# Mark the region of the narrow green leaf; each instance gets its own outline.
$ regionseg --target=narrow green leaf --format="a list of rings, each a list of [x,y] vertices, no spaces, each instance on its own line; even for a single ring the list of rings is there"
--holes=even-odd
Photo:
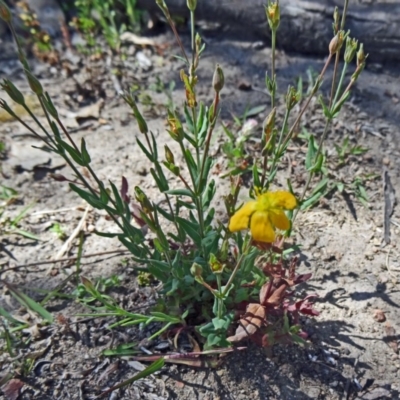
[[[16,319],[8,312],[4,309],[5,308],[0,307],[0,315],[4,318],[8,320],[9,322],[19,326],[20,325],[26,325],[26,323],[23,323],[23,322]]]
[[[253,117],[254,117],[263,112],[266,110],[266,105],[258,105],[260,106],[256,106],[252,108],[251,108],[247,111],[245,113],[246,118]]]
[[[163,357],[161,357],[156,361],[152,363],[152,364],[142,371],[135,375],[131,378],[124,381],[102,392],[103,393],[95,398],[99,398],[103,396],[112,392],[118,389],[126,386],[138,380],[146,377],[153,374],[159,370],[164,366],[165,361]]]
[[[25,216],[30,209],[34,206],[35,202],[33,202],[24,208],[18,215],[18,216],[13,219],[11,223],[14,226],[16,226]]]
[[[333,119],[332,118],[332,114],[331,112],[324,102],[322,95],[321,94],[318,98],[318,100],[321,105],[323,109],[324,116],[329,120]]]
[[[311,169],[314,163],[315,156],[316,150],[315,146],[314,137],[313,135],[310,135],[308,143],[308,148],[306,157],[305,162],[306,169],[309,170]]]
[[[261,182],[260,180],[258,168],[256,163],[255,162],[252,169],[253,177],[253,183],[254,187],[258,188],[261,187]]]
[[[85,139],[82,136],[81,143],[81,156],[83,163],[87,166],[90,164],[91,160],[91,158],[88,152],[86,145]]]
[[[122,216],[123,215],[125,210],[124,203],[121,197],[120,193],[113,182],[109,181],[110,184],[112,189],[116,206],[118,213],[118,214]]]
[[[206,189],[204,192],[202,201],[203,205],[203,209],[205,210],[210,206],[211,202],[213,199],[216,192],[216,188],[215,181],[214,179],[211,179],[208,184]]]
[[[58,145],[69,154],[76,163],[81,166],[87,166],[85,162],[83,161],[82,156],[79,151],[78,151],[73,147],[63,140],[61,139],[56,138],[57,140]]]
[[[75,192],[84,200],[90,205],[95,208],[98,209],[105,209],[105,205],[99,198],[94,196],[93,194],[82,189],[72,183],[69,183],[70,188]]]
[[[18,234],[32,240],[40,241],[41,239],[36,235],[27,231],[20,229],[15,229],[14,228],[13,233]]]
[[[45,309],[39,304],[28,296],[21,292],[12,285],[5,282],[3,282],[7,287],[10,292],[17,301],[23,306],[35,312],[45,320],[50,323],[54,322],[53,321],[53,316]]]
[[[201,237],[199,234],[199,225],[188,221],[180,217],[177,217],[176,220],[179,225],[183,228],[188,235],[199,248],[201,247]]]
[[[155,160],[155,158],[153,156],[143,144],[140,140],[141,139],[137,138],[137,143],[142,151],[146,156],[149,160],[149,161],[154,162]]]
[[[193,176],[194,180],[197,181],[197,178],[199,173],[198,168],[191,152],[189,149],[185,149],[185,151],[184,156],[188,167],[191,173],[191,176]]]

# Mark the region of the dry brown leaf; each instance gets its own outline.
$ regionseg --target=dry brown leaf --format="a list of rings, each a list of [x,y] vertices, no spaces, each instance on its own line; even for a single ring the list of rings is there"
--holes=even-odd
[[[126,42],[132,43],[136,45],[145,46],[156,46],[156,42],[152,39],[140,36],[137,35],[131,32],[124,32],[120,37],[121,41]]]
[[[246,312],[242,318],[240,319],[238,328],[233,336],[227,338],[228,341],[233,342],[237,342],[255,333],[264,323],[266,316],[266,309],[261,305],[256,303],[252,303],[247,306]]]
[[[20,390],[24,385],[24,384],[25,383],[18,379],[10,379],[2,388],[2,390],[6,399],[9,400],[15,400],[18,398]]]
[[[267,298],[266,304],[275,306],[280,304],[282,303],[282,299],[285,293],[286,289],[288,285],[285,283],[282,284],[276,289],[268,299]]]

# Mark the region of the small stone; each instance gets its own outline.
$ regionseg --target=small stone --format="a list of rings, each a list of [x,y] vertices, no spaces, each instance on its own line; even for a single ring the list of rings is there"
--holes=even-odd
[[[381,323],[385,321],[386,321],[386,317],[383,311],[379,309],[375,309],[377,310],[374,310],[373,318],[378,322]]]
[[[383,164],[387,166],[390,164],[390,159],[388,157],[384,157],[382,161]]]
[[[251,84],[248,80],[244,79],[243,78],[240,82],[239,80],[238,86],[237,84],[238,89],[244,91],[248,91],[252,89],[252,85]]]

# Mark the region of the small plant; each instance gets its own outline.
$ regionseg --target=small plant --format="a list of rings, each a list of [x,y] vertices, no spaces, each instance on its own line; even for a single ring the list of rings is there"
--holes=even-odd
[[[19,1],[17,5],[20,11],[19,16],[23,25],[27,32],[27,36],[26,40],[34,55],[38,58],[51,64],[57,64],[59,60],[58,53],[54,50],[50,36],[41,26],[35,13],[31,9],[27,1]]]
[[[339,168],[344,165],[345,165],[350,155],[356,156],[361,155],[367,152],[369,150],[366,148],[361,147],[363,146],[356,145],[350,146],[350,140],[348,136],[344,139],[343,144],[339,145],[335,144],[335,148],[337,153],[339,162],[338,163],[338,168]]]
[[[66,238],[66,234],[63,228],[60,223],[56,222],[50,227],[50,231],[56,234],[57,238],[61,240],[65,240]]]
[[[210,150],[221,108],[221,92],[224,88],[225,80],[222,68],[216,64],[212,80],[213,98],[208,104],[199,100],[197,90],[198,79],[197,72],[205,47],[201,37],[195,30],[196,0],[187,0],[191,18],[191,55],[184,48],[164,0],[155,0],[175,34],[185,68],[179,72],[185,91],[185,103],[180,110],[171,103],[166,116],[166,130],[172,141],[161,150],[133,92],[126,92],[123,97],[130,107],[140,133],[136,142],[151,166],[150,172],[165,202],[154,202],[139,185],[130,192],[127,180],[123,176],[119,186],[110,181],[102,181],[93,169],[89,150],[84,139],[76,143],[61,120],[49,94],[45,92],[39,80],[34,76],[20,46],[18,50],[30,88],[38,97],[49,124],[45,126],[30,112],[39,129],[33,128],[15,114],[4,99],[0,105],[39,138],[44,138],[45,150],[62,156],[75,174],[76,182],[69,182],[69,187],[94,208],[105,211],[115,225],[115,233],[97,232],[101,236],[117,238],[130,251],[138,271],[151,274],[160,284],[160,298],[156,307],[143,314],[126,311],[97,284],[82,276],[79,297],[92,311],[91,316],[115,318],[109,328],[157,323],[158,329],[149,340],[172,328],[195,330],[202,339],[204,350],[226,347],[249,337],[264,345],[280,342],[301,342],[308,335],[301,329],[299,315],[317,315],[310,302],[313,296],[299,296],[292,288],[308,279],[310,275],[296,275],[296,260],[292,253],[297,249],[290,237],[295,227],[296,214],[316,203],[329,184],[324,176],[326,155],[322,147],[331,123],[340,111],[365,64],[364,48],[344,32],[345,14],[340,21],[338,10],[334,16],[334,31],[326,62],[303,103],[298,107],[302,94],[293,87],[288,88],[282,105],[278,104],[275,64],[275,46],[280,17],[279,3],[269,2],[265,9],[272,36],[271,72],[265,79],[270,98],[270,110],[259,132],[260,151],[251,154],[252,162],[241,171],[251,172],[252,182],[245,201],[238,200],[244,186],[240,176],[230,176],[231,188],[223,197],[229,224],[220,221],[213,206],[217,190],[211,171],[214,163]],[[299,193],[295,193],[290,177],[281,178],[281,164],[310,101],[318,92],[327,68],[336,59],[331,93],[328,99],[318,97],[326,120],[323,132],[318,141],[312,133],[308,137],[308,150],[304,165],[307,172],[307,180]],[[5,79],[1,86],[15,102],[27,108],[23,95],[11,81]],[[8,8],[0,1],[0,13],[15,35]],[[338,84],[336,79],[341,47],[345,46],[344,65]],[[357,61],[353,74],[345,86],[346,72],[355,56]],[[234,152],[235,135],[230,133],[231,146],[226,152]],[[278,118],[277,106],[283,109],[283,119]],[[244,152],[233,155],[231,161],[241,157]],[[291,116],[295,111],[296,116],[290,125]],[[249,138],[244,134],[243,144]],[[178,164],[178,155],[183,161]]]
[[[1,186],[2,193],[1,197],[8,196],[8,200],[4,203],[0,205],[0,236],[7,235],[18,235],[34,240],[39,240],[38,236],[19,227],[19,224],[26,215],[30,209],[34,204],[31,204],[25,207],[15,218],[11,218],[7,216],[6,211],[6,206],[9,204],[10,200],[15,198],[16,192],[12,189],[8,188],[4,186]]]
[[[376,174],[367,174],[364,176],[359,176],[339,177],[338,172],[345,166],[349,164],[350,157],[354,158],[362,155],[366,153],[368,149],[358,145],[349,146],[350,140],[347,136],[340,145],[333,143],[337,154],[337,158],[332,157],[330,160],[330,168],[327,167],[328,157],[325,150],[321,150],[321,155],[320,162],[315,172],[321,174],[322,178],[319,185],[317,186],[318,190],[307,205],[309,207],[317,204],[322,197],[336,190],[341,193],[352,193],[364,206],[368,206],[368,196],[365,189],[365,182],[376,178]],[[308,144],[308,148],[305,165],[307,169],[312,166],[312,162],[318,149],[314,136],[303,127],[302,133],[298,135],[298,138],[303,140]]]
[[[121,45],[121,41],[120,36],[129,28],[130,30],[137,31],[139,27],[140,14],[136,9],[136,0],[76,0],[75,5],[78,15],[72,22],[72,26],[76,28],[83,36],[86,42],[86,48],[81,47],[81,51],[85,52],[89,51],[91,54],[96,53],[101,51],[101,47],[97,43],[97,36],[100,31],[109,46],[114,51],[119,52]],[[128,18],[128,27],[123,21],[123,15]]]

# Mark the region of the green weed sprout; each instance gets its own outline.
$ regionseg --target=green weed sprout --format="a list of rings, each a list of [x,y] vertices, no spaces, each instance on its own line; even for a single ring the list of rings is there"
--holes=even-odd
[[[173,30],[185,67],[179,72],[185,91],[185,103],[180,110],[171,101],[166,118],[168,133],[177,146],[184,161],[183,165],[177,165],[177,154],[168,146],[161,150],[148,122],[143,115],[133,93],[126,93],[122,96],[131,109],[140,133],[136,143],[151,165],[150,172],[166,202],[156,203],[137,185],[131,194],[124,177],[120,189],[112,182],[102,181],[93,169],[91,155],[83,138],[80,144],[75,142],[62,122],[50,96],[32,73],[14,30],[8,8],[0,1],[0,15],[9,25],[18,47],[18,53],[32,91],[37,95],[49,126],[44,126],[29,109],[22,94],[10,80],[4,80],[1,86],[15,102],[23,106],[36,124],[34,128],[16,115],[3,99],[0,105],[36,136],[38,130],[44,133],[45,150],[61,155],[73,171],[79,184],[69,183],[70,188],[94,208],[106,211],[116,227],[116,233],[96,232],[101,236],[116,237],[130,252],[138,270],[149,273],[160,282],[160,302],[147,315],[132,313],[122,309],[112,298],[104,294],[87,278],[82,277],[82,299],[97,317],[114,317],[118,320],[110,327],[157,323],[161,326],[153,338],[175,325],[183,329],[196,329],[205,349],[228,347],[249,337],[262,345],[293,342],[303,343],[307,335],[299,326],[299,314],[318,315],[311,302],[313,295],[302,298],[288,297],[288,292],[312,275],[296,275],[296,257],[290,256],[295,248],[284,246],[285,239],[290,236],[297,213],[315,203],[325,192],[325,183],[312,178],[321,175],[325,167],[323,144],[332,121],[338,114],[366,63],[363,48],[344,31],[345,11],[341,23],[335,11],[333,38],[328,49],[328,58],[292,124],[289,119],[302,95],[293,87],[289,87],[285,96],[283,121],[277,118],[277,82],[275,74],[275,43],[280,21],[279,3],[269,2],[265,9],[272,36],[272,72],[265,80],[271,99],[269,113],[264,122],[261,137],[261,153],[255,160],[251,168],[253,180],[249,195],[251,199],[243,205],[237,205],[242,184],[240,177],[231,177],[231,190],[224,197],[229,225],[216,219],[213,203],[216,193],[216,184],[211,173],[214,161],[210,153],[210,145],[218,123],[225,80],[222,68],[216,64],[212,81],[213,99],[208,105],[198,99],[197,90],[198,80],[197,71],[205,46],[199,33],[195,31],[196,0],[187,1],[191,19],[191,54],[186,53],[165,1],[155,0]],[[326,120],[325,130],[318,141],[311,134],[305,163],[308,175],[302,194],[294,194],[289,178],[287,190],[273,190],[279,167],[304,113],[321,86],[324,75],[332,60],[336,60],[330,100],[319,98]],[[342,45],[346,47],[343,69],[338,84],[336,78]],[[357,57],[357,65],[349,81],[345,85],[346,70],[350,68],[353,57]],[[171,176],[181,183],[179,188],[171,189]],[[82,174],[80,167],[85,167],[91,179]],[[150,233],[144,234],[144,225]]]

